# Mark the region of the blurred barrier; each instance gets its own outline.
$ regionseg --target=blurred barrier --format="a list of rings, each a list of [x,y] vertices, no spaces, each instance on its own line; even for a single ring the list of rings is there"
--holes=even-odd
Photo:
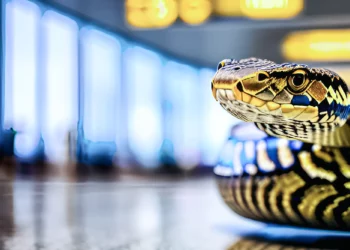
[[[214,69],[202,69],[163,55],[97,27],[89,26],[75,18],[66,16],[34,1],[16,0],[6,0],[6,41],[5,118],[4,129],[14,129],[14,154],[18,160],[27,162],[41,160],[58,165],[63,165],[76,161],[85,165],[95,165],[101,167],[112,166],[122,161],[127,167],[136,166],[148,169],[158,168],[164,165],[172,165],[176,168],[188,170],[201,166],[214,166],[222,146],[229,135],[230,127],[238,121],[229,115],[215,102],[210,90],[210,82],[215,72]],[[10,139],[6,145],[11,147]]]
[[[286,36],[282,44],[282,53],[287,60],[326,62],[331,62],[350,61],[350,29],[321,29],[319,30],[310,30],[294,32]]]

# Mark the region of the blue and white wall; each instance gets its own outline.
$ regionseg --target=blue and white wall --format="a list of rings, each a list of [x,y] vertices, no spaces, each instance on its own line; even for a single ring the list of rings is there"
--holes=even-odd
[[[67,16],[34,1],[18,0],[5,0],[5,36],[4,129],[13,128],[18,132],[15,143],[15,155],[20,158],[26,158],[34,154],[43,140],[45,153],[50,161],[60,163],[67,161],[68,131],[78,135],[78,147],[83,148],[84,154],[91,155],[105,152],[125,161],[132,160],[146,168],[155,168],[162,163],[162,155],[167,154],[181,167],[187,169],[200,165],[214,165],[232,125],[238,121],[228,115],[212,97],[210,83],[216,69],[199,68],[165,56],[156,51],[94,26],[88,26],[71,16]]]

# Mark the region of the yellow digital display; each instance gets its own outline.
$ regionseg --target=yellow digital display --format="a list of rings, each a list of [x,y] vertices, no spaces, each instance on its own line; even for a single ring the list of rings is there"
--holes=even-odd
[[[131,25],[135,27],[142,28],[161,28],[169,26],[177,20],[178,14],[178,8],[176,0],[127,0],[125,5],[127,22]]]
[[[240,0],[230,0],[232,1],[224,0],[217,0],[213,2],[214,13],[221,16],[240,16],[242,15],[241,8],[241,4]]]
[[[283,19],[292,18],[298,15],[303,10],[304,6],[304,0],[240,0],[240,6],[241,10],[244,16],[255,19]]]
[[[319,61],[350,61],[350,29],[335,29],[333,30],[329,29],[327,30],[324,29],[320,30],[314,30],[295,32],[289,34],[285,38],[282,44],[282,53],[285,58],[289,60]]]
[[[210,17],[212,10],[212,4],[210,0],[179,0],[179,15],[180,17],[184,22],[189,24],[196,25],[200,24],[204,22]]]

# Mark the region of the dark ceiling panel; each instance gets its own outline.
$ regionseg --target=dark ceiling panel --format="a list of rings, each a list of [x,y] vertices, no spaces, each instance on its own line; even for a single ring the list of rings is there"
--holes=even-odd
[[[335,16],[340,15],[349,15],[350,1],[346,0],[327,0],[329,1],[321,0],[306,0],[305,3],[305,7],[304,14],[308,16],[315,16],[330,15],[330,14]]]

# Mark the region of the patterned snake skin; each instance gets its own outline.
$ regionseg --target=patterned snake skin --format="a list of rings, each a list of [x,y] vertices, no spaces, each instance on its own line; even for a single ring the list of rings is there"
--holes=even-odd
[[[252,131],[245,125],[236,126],[233,130],[234,134],[227,143],[225,150],[232,153],[231,160],[221,159],[214,171],[216,175],[221,194],[228,206],[234,211],[242,216],[259,221],[308,227],[342,230],[350,230],[350,123],[348,119],[350,108],[350,95],[346,83],[334,72],[321,68],[313,68],[306,65],[290,63],[277,64],[271,61],[253,58],[238,60],[227,59],[220,62],[212,82],[212,92],[214,97],[226,111],[238,119],[255,125],[261,131],[266,133],[266,137],[254,140],[244,137]]]

